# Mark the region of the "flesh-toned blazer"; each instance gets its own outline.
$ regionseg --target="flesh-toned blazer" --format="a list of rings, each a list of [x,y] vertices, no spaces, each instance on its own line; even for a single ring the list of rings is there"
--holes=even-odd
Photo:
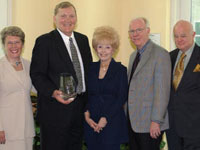
[[[168,106],[170,91],[171,67],[171,63],[169,54],[166,50],[159,46],[154,43],[150,40],[143,53],[142,54],[141,59],[135,71],[131,80],[129,90],[128,107],[131,125],[134,131],[140,133],[146,133],[150,132],[150,125],[152,121],[158,122],[161,126],[161,130],[165,130],[169,127],[168,118],[167,106]],[[129,79],[133,62],[136,56],[136,52],[133,52],[130,58],[128,74]]]
[[[30,92],[32,87],[31,80],[29,74],[29,69],[30,63],[26,60],[22,58],[21,59],[23,67],[23,73],[25,74],[23,80],[18,76],[16,71],[15,70],[8,61],[5,56],[4,57],[0,59],[0,131],[5,131],[5,135],[7,140],[24,139],[24,137],[32,137],[35,135],[34,130],[34,123],[33,119],[32,106],[30,98]],[[25,128],[25,123],[26,125],[26,131]]]

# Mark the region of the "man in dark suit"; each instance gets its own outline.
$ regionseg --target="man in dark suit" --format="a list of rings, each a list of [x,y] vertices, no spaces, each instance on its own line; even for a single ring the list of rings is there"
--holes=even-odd
[[[87,100],[86,91],[87,73],[89,64],[92,60],[88,39],[85,35],[79,33],[74,31],[75,26],[77,21],[77,17],[75,8],[70,2],[62,2],[55,7],[54,16],[54,21],[56,29],[37,38],[33,51],[30,73],[32,81],[38,92],[38,110],[37,119],[39,120],[41,128],[41,146],[42,150],[81,150],[82,144],[83,112],[83,108],[86,101]],[[65,100],[61,97],[62,92],[59,91],[60,75],[62,73],[68,73],[72,75],[78,85],[77,98]]]
[[[195,32],[193,30],[192,24],[187,21],[182,20],[178,21],[174,27],[174,38],[177,49],[173,50],[170,54],[172,63],[172,83],[170,100],[168,108],[169,112],[169,118],[170,128],[167,132],[167,137],[169,150],[200,150],[200,47],[194,43]]]

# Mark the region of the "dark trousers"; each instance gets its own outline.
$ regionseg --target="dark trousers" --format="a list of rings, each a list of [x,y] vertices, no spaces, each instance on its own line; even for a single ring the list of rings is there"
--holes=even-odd
[[[79,103],[79,101],[76,101],[75,103],[76,105],[70,111],[70,117],[66,112],[66,117],[70,118],[67,122],[57,123],[56,122],[50,123],[46,123],[44,122],[40,123],[41,143],[41,150],[82,150],[82,146],[83,128],[83,116],[82,103]]]
[[[75,129],[71,131],[66,127],[62,126],[53,126],[45,124],[41,124],[41,131],[40,129],[41,135],[41,150],[77,150],[81,150],[82,148],[82,138],[80,129]]]
[[[162,138],[163,132],[161,132],[161,135],[156,139],[151,138],[150,133],[137,133],[133,131],[131,127],[130,122],[129,123],[129,150],[160,150],[160,145]]]
[[[200,150],[200,138],[190,138],[180,137],[176,134],[175,129],[174,131],[172,127],[171,129],[170,129],[166,131],[168,146],[168,150]]]

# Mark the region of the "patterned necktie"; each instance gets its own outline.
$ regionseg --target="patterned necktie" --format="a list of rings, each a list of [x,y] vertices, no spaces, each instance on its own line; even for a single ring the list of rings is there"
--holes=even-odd
[[[186,57],[185,53],[182,53],[178,62],[176,66],[175,73],[174,71],[173,85],[175,89],[176,90],[180,82],[184,72],[184,58]]]
[[[69,38],[70,43],[70,47],[72,59],[73,64],[76,74],[78,81],[77,89],[77,93],[80,94],[82,91],[83,87],[82,78],[82,74],[79,60],[76,48],[73,42],[72,38]]]
[[[130,85],[130,82],[135,71],[140,60],[140,54],[138,51],[137,54],[133,63],[131,72],[129,82]]]

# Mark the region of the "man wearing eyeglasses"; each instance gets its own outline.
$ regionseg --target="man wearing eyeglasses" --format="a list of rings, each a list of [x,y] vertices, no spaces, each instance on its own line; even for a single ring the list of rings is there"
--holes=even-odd
[[[163,48],[159,46],[152,42],[149,38],[150,29],[149,24],[147,19],[143,18],[136,18],[130,22],[129,29],[129,35],[130,39],[136,47],[138,49],[132,53],[130,57],[128,73],[129,81],[128,109],[129,132],[130,150],[160,150],[160,143],[162,139],[163,131],[169,128],[167,108],[169,99],[170,91],[171,69],[171,65],[169,53]]]

